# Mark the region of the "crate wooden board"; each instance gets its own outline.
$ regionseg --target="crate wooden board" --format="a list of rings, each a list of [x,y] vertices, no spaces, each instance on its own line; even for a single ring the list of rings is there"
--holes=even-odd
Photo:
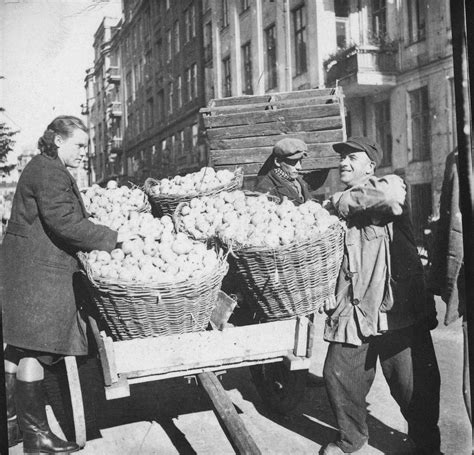
[[[255,176],[272,152],[274,144],[284,137],[299,138],[308,144],[308,156],[302,162],[303,172],[338,167],[339,155],[334,152],[332,144],[346,139],[344,118],[345,114],[341,89],[316,89],[310,90],[268,94],[255,96],[250,95],[211,100],[206,108],[200,110],[208,141],[211,165],[218,169],[224,168],[231,169],[241,165],[246,176]]]
[[[176,370],[202,368],[207,366],[224,365],[228,363],[236,363],[239,359],[246,360],[268,359],[273,357],[277,358],[285,355],[294,350],[298,323],[296,319],[291,319],[247,326],[229,328],[222,331],[207,331],[162,337],[137,339],[114,342],[112,346],[115,370],[118,375],[131,378],[147,374],[160,374]]]

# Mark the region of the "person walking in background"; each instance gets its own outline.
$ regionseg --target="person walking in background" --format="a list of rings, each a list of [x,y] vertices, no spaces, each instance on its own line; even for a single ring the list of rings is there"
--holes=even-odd
[[[433,247],[429,254],[431,265],[428,277],[428,287],[435,295],[439,295],[446,304],[445,325],[448,325],[462,317],[464,347],[463,360],[463,395],[466,408],[469,418],[472,424],[472,415],[469,370],[468,333],[467,329],[466,310],[465,278],[463,259],[464,258],[462,220],[459,197],[458,158],[457,149],[449,154],[446,160],[445,170],[440,199],[440,216],[434,227],[432,242]]]
[[[376,166],[380,164],[383,152],[378,144],[365,137],[353,137],[342,143],[334,144],[334,150],[340,154],[340,179],[347,189],[332,196],[332,205],[337,214],[346,221],[345,253],[337,282],[335,299],[324,306],[328,316],[325,324],[324,339],[329,342],[323,373],[330,402],[336,418],[339,438],[322,449],[322,454],[364,453],[362,449],[368,443],[367,410],[366,398],[374,380],[377,358],[380,363],[391,392],[408,424],[408,435],[414,442],[417,454],[440,454],[440,435],[438,426],[440,389],[440,376],[430,331],[437,323],[434,302],[425,292],[423,269],[414,239],[405,197],[406,193],[403,180],[394,174],[379,178],[374,176]]]
[[[284,196],[297,205],[299,205],[310,199],[310,193],[306,183],[300,175],[302,159],[307,155],[307,146],[305,142],[301,140],[293,138],[284,138],[276,143],[271,154],[262,167],[257,178],[257,182],[255,188],[256,191],[276,196],[282,200]]]
[[[60,361],[66,355],[85,356],[88,352],[85,321],[82,316],[76,274],[79,269],[75,254],[80,250],[89,251],[95,249],[110,251],[127,235],[90,222],[75,181],[68,169],[79,167],[85,157],[88,138],[85,125],[80,119],[70,116],[59,116],[50,123],[37,144],[41,153],[34,157],[24,169],[19,180],[13,202],[12,211],[3,243],[1,260],[2,282],[1,294],[4,341],[7,345],[4,352],[8,426],[10,446],[22,440],[25,453],[67,453],[79,450],[79,446],[73,442],[63,441],[51,432],[47,420],[43,387],[44,367]]]

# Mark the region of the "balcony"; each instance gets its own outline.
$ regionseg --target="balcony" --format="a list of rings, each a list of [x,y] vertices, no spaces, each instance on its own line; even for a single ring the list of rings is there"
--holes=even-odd
[[[122,106],[120,101],[114,101],[110,103],[109,104],[107,110],[108,115],[111,117],[121,117],[122,115]]]
[[[329,86],[339,85],[343,87],[344,93],[349,96],[364,96],[395,87],[397,80],[398,65],[397,60],[397,51],[395,47],[391,46],[386,48],[375,46],[354,46],[339,52],[333,57],[324,62],[326,73],[326,84]]]
[[[118,67],[112,66],[106,69],[106,78],[107,82],[112,83],[119,83],[121,79],[120,68]]]

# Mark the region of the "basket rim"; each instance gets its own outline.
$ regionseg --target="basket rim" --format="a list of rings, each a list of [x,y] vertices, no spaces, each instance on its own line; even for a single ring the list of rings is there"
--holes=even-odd
[[[218,260],[217,265],[206,273],[192,278],[186,278],[178,281],[142,282],[120,280],[122,281],[107,279],[93,277],[91,268],[87,260],[85,252],[78,252],[77,257],[81,266],[81,270],[86,276],[92,286],[97,289],[107,292],[109,289],[115,291],[119,288],[124,291],[140,291],[144,293],[150,293],[168,290],[172,287],[176,288],[185,285],[187,287],[201,283],[207,279],[214,276],[228,268],[227,260],[228,252],[218,252]]]
[[[169,193],[161,195],[151,194],[150,189],[163,179],[155,179],[152,177],[148,177],[145,181],[142,188],[144,192],[150,199],[158,201],[167,200],[180,200],[184,201],[189,200],[195,197],[209,196],[217,192],[224,191],[228,188],[232,188],[236,183],[238,188],[242,187],[244,173],[243,172],[243,168],[239,166],[233,171],[234,175],[233,179],[228,183],[224,185],[220,185],[214,188],[201,192],[197,191],[184,194]]]

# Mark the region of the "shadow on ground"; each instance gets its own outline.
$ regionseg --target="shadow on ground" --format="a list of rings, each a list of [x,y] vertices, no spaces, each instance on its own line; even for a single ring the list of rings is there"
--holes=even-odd
[[[212,410],[211,403],[204,391],[193,381],[189,384],[184,378],[170,379],[155,382],[132,385],[130,397],[114,400],[106,400],[102,384],[102,376],[96,359],[88,358],[79,363],[79,368],[86,418],[87,440],[101,438],[100,430],[140,421],[155,421],[162,427],[180,455],[196,453],[183,433],[172,420],[180,415]],[[286,416],[274,414],[266,409],[252,382],[251,375],[246,367],[234,370],[229,370],[223,377],[222,381],[225,389],[238,391],[244,400],[253,404],[257,412],[281,426],[322,446],[337,438],[336,424],[328,400],[322,379],[310,374],[303,400],[292,413]],[[68,439],[74,438],[74,429],[66,377],[61,363],[54,368],[48,371],[45,382],[49,400],[58,421]],[[389,427],[369,414],[368,419],[371,446],[385,454],[396,454],[409,453],[411,448],[406,435]]]

